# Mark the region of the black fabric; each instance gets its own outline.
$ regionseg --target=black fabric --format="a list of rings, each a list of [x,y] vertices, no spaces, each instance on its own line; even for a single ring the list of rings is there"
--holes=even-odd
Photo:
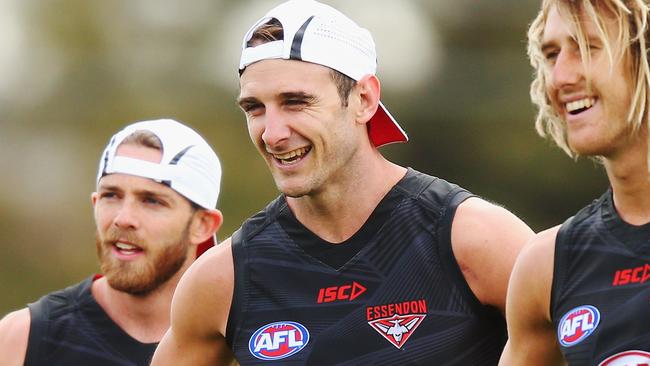
[[[505,323],[498,311],[481,305],[469,289],[453,256],[449,229],[456,207],[472,194],[455,185],[410,169],[406,175],[386,196],[358,233],[343,244],[327,244],[308,231],[295,219],[282,196],[273,201],[266,209],[245,222],[232,242],[235,267],[235,287],[227,330],[227,340],[241,365],[496,365],[506,339]],[[291,341],[304,344],[303,348],[285,358],[258,359],[255,355],[287,355]],[[255,332],[274,322],[278,324],[253,339]],[[309,341],[297,329],[296,322],[309,332]],[[332,245],[332,253],[318,249],[323,245]],[[353,286],[358,291],[351,297]]]
[[[127,366],[149,365],[157,344],[143,344],[132,338],[113,322],[94,299],[90,290],[94,278],[90,277],[77,285],[46,295],[34,303],[28,305],[31,317],[31,325],[25,362],[25,366],[89,365],[94,366],[112,365]]]
[[[367,221],[361,229],[346,241],[334,244],[322,239],[301,224],[287,207],[283,208],[278,215],[278,222],[293,242],[300,246],[306,253],[326,264],[336,269],[341,267],[357,254],[364,244],[371,240],[384,222],[386,222],[393,210],[400,201],[401,197],[396,191],[390,191],[382,200],[375,211],[370,216]]]
[[[569,365],[598,365],[609,357],[629,351],[639,351],[650,352],[650,259],[650,224],[638,226],[631,225],[622,220],[614,206],[610,189],[605,194],[564,223],[560,229],[556,240],[554,269],[551,302],[551,314],[560,342],[560,348]],[[572,323],[561,319],[566,315],[569,319],[574,318],[574,309],[584,309],[590,305],[593,314],[598,314],[599,321],[581,321],[571,328]]]

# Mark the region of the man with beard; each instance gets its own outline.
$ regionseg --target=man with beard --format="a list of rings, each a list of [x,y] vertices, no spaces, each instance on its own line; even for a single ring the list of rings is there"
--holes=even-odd
[[[91,196],[96,226],[96,244],[102,275],[91,276],[81,283],[47,295],[25,308],[9,314],[0,322],[0,353],[3,365],[147,365],[158,343],[169,326],[170,305],[173,293],[182,274],[203,250],[214,243],[216,233],[222,222],[222,214],[215,209],[219,192],[221,171],[218,157],[203,138],[190,128],[173,120],[166,119],[133,123],[112,137],[100,160],[96,191]]]

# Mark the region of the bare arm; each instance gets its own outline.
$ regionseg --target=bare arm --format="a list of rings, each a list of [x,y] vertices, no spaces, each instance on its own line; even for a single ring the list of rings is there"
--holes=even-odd
[[[515,265],[509,287],[506,312],[508,326],[509,340],[502,355],[499,365],[565,365],[556,338],[556,333],[550,315],[550,300],[553,272],[555,239],[559,227],[555,227],[537,234],[522,252]]]
[[[530,240],[534,233],[524,222],[507,210],[478,198],[469,198],[458,207],[452,226],[451,238],[454,255],[468,284],[481,303],[493,306],[505,313],[506,294],[510,275],[516,258],[524,244]]]
[[[184,274],[177,288],[172,301],[171,320],[171,326],[158,346],[153,358],[152,365],[228,365],[233,364],[234,358],[225,340],[226,327],[233,293],[234,281],[232,253],[230,239],[221,244],[202,255]]]
[[[20,310],[10,313],[0,320],[0,358],[2,361],[2,365],[13,366],[22,366],[26,355],[31,319],[29,309],[25,308]]]

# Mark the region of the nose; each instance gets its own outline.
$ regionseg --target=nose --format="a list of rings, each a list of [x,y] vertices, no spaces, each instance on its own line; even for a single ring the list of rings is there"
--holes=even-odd
[[[551,82],[554,87],[558,89],[561,89],[568,86],[577,84],[581,79],[583,71],[583,66],[579,51],[575,51],[562,49],[558,54],[552,69],[551,78]]]
[[[135,204],[129,200],[124,200],[120,206],[117,210],[113,222],[115,226],[123,230],[128,229],[135,229],[139,226],[138,220],[138,216],[136,210]]]
[[[267,146],[276,146],[284,141],[288,140],[291,134],[291,129],[287,123],[286,116],[284,116],[280,110],[272,107],[267,107],[264,119],[264,130],[262,134],[262,139]]]

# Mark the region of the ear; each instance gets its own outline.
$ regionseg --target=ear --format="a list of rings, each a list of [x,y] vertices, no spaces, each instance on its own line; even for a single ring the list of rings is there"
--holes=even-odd
[[[98,200],[99,196],[97,192],[92,192],[91,195],[91,202],[93,207],[95,207]]]
[[[218,210],[198,209],[193,215],[192,222],[190,226],[190,242],[195,245],[201,244],[213,236],[214,236],[221,226],[223,221],[223,214]]]
[[[360,103],[360,107],[357,113],[357,122],[365,124],[373,117],[378,107],[380,98],[380,83],[378,79],[375,75],[366,75],[357,82],[357,91]]]

